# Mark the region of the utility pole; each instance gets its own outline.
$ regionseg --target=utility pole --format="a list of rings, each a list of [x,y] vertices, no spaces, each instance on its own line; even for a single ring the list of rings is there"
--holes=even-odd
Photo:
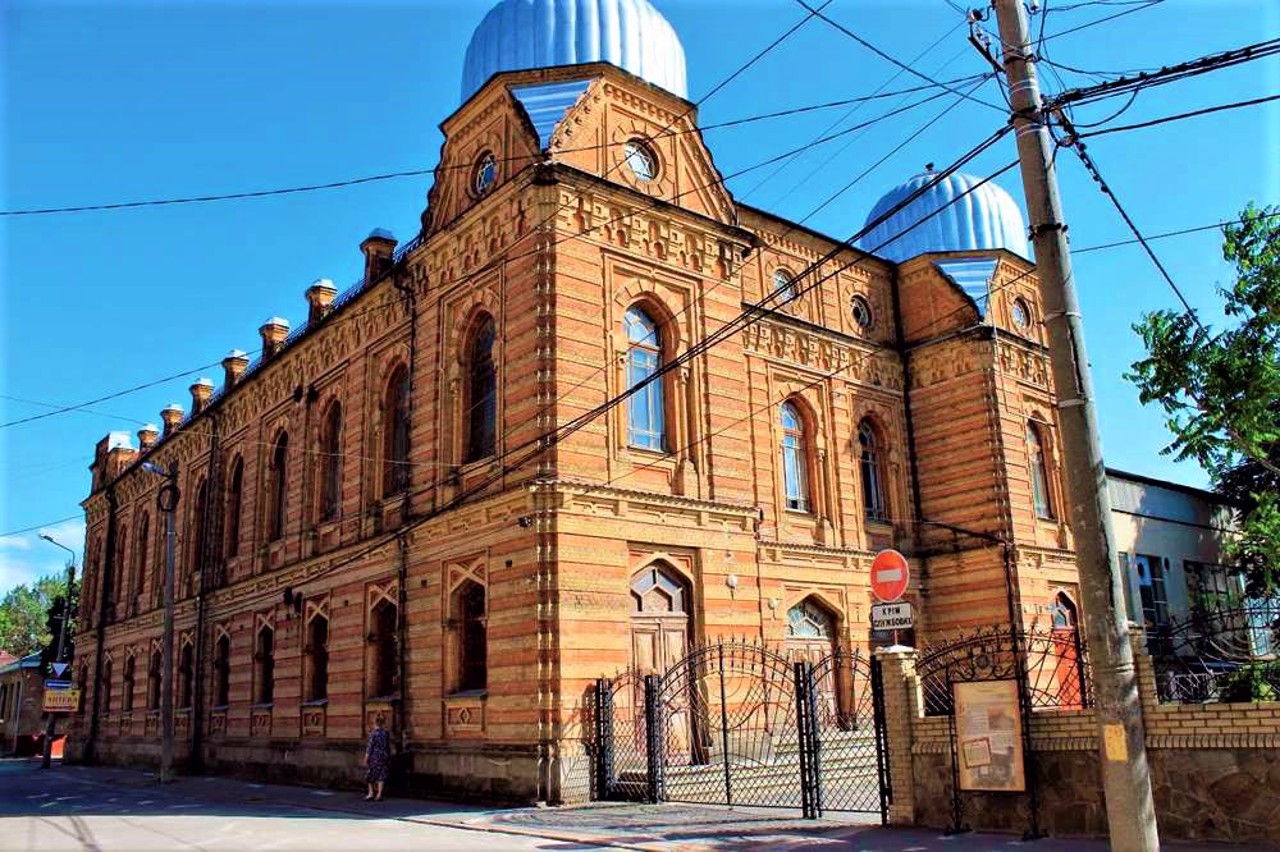
[[[66,644],[67,626],[71,616],[71,598],[75,580],[75,552],[55,540],[49,535],[41,533],[39,537],[71,553],[67,568],[67,582],[55,651],[54,662],[59,664],[63,661]],[[42,769],[51,768],[52,743],[56,730],[56,714],[50,711],[47,716],[41,766]]]
[[[177,480],[177,462],[171,462],[168,471],[152,463],[144,463],[143,468],[166,478],[167,482],[161,487],[157,496],[157,506],[166,517],[166,540],[163,606],[161,696],[161,759],[159,771],[159,781],[162,785],[172,780],[172,767],[174,742],[173,665],[174,599],[176,537],[175,515],[180,496]]]
[[[1079,305],[1074,285],[1050,139],[1035,69],[1026,13],[1022,0],[993,0],[1003,49],[1003,65],[1009,87],[1026,203],[1029,213],[1049,339],[1071,509],[1070,519],[1077,553],[1085,629],[1093,665],[1103,785],[1112,851],[1120,852],[1155,852],[1159,845],[1135,669],[1122,596],[1122,577],[1115,556],[1110,504]]]

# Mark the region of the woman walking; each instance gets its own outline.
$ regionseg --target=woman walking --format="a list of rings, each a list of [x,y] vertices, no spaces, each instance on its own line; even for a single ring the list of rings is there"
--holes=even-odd
[[[375,720],[375,726],[368,739],[365,756],[365,763],[367,768],[366,777],[368,791],[365,800],[381,801],[383,796],[383,787],[388,775],[390,752],[389,734],[383,726],[383,718],[380,714]]]

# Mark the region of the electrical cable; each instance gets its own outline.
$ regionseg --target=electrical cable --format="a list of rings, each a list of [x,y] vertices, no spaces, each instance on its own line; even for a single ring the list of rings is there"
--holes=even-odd
[[[809,11],[812,15],[817,17],[885,60],[915,76],[951,93],[1000,112],[1004,114],[1005,110],[997,105],[963,94],[940,81],[936,80],[904,63],[877,47],[842,24],[822,13],[821,9],[827,4],[817,9],[809,6],[807,0],[794,0],[797,4]]]
[[[1237,102],[1209,107],[1167,116],[1142,122],[1105,128],[1076,135],[1080,139],[1089,138],[1151,127],[1171,122],[1239,108],[1247,107],[1280,100],[1280,94],[1276,94]]]

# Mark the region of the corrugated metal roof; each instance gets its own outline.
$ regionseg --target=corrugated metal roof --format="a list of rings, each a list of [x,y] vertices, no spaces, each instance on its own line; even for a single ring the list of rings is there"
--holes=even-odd
[[[39,669],[41,662],[41,653],[37,651],[2,666],[0,666],[0,675],[10,673],[22,669]]]
[[[961,257],[936,260],[933,265],[939,272],[963,290],[977,304],[980,316],[985,320],[988,300],[990,291],[989,286],[998,262],[998,258],[971,258]]]
[[[860,247],[873,254],[899,262],[927,253],[942,251],[962,251],[1003,248],[1028,258],[1025,221],[1018,205],[1008,193],[993,182],[981,183],[982,179],[961,173],[955,173],[939,181],[867,233],[860,242]],[[933,172],[924,172],[915,176],[886,193],[873,208],[867,219],[869,224],[938,178]]]
[[[511,87],[510,91],[525,111],[538,134],[540,142],[539,147],[544,151],[548,148],[551,136],[556,126],[568,111],[578,100],[593,81],[588,79],[568,82],[517,86]]]
[[[672,25],[646,0],[503,0],[493,7],[475,30],[465,55],[461,92],[463,102],[474,94],[496,72],[607,61],[680,97],[687,97],[685,55]]]

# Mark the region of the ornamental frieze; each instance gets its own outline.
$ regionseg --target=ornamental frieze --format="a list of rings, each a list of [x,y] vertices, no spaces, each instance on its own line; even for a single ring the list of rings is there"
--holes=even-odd
[[[890,353],[855,346],[799,329],[757,321],[743,332],[744,348],[783,360],[836,374],[844,379],[894,390],[902,389],[902,372],[894,356]]]
[[[1032,351],[1011,342],[1000,340],[998,354],[1000,367],[1005,373],[1013,375],[1024,382],[1046,390],[1050,389],[1049,366],[1048,357],[1043,353]]]

